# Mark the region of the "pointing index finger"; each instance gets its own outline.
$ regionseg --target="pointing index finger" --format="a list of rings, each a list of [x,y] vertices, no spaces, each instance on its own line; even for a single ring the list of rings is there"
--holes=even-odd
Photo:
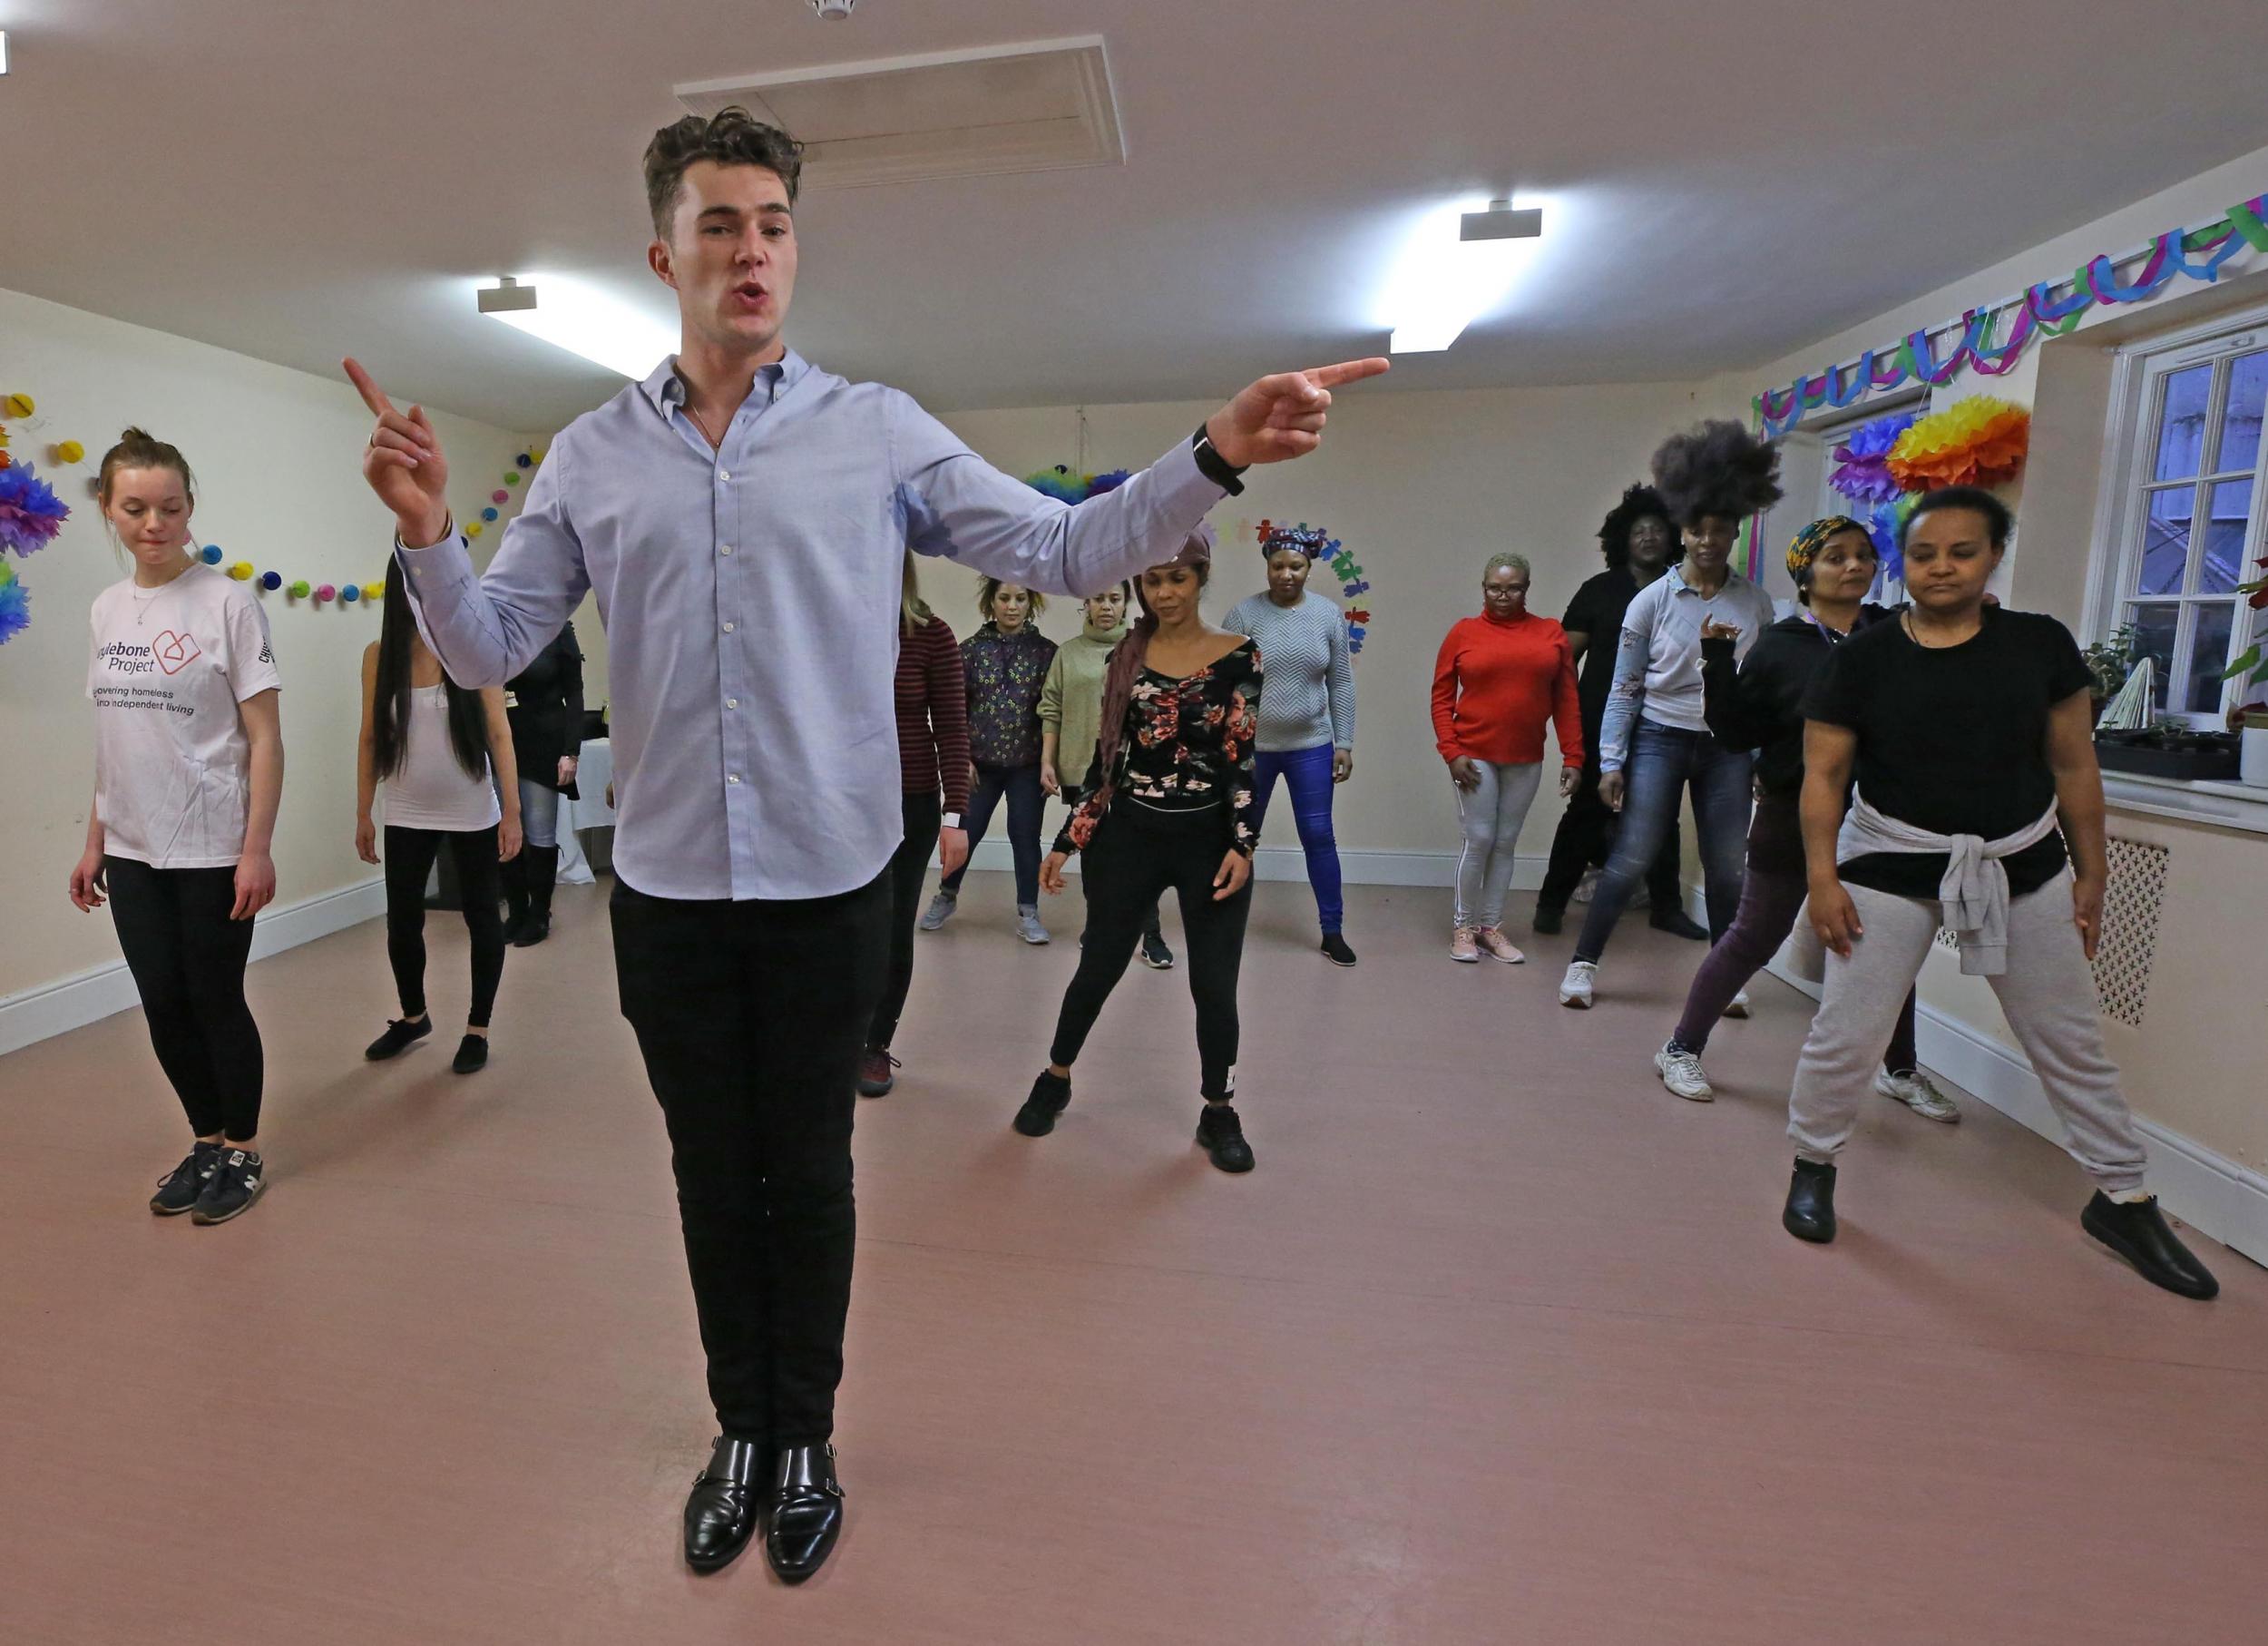
[[[1374,357],[1308,370],[1305,374],[1316,387],[1327,389],[1344,384],[1364,380],[1387,372],[1392,367],[1389,358]]]
[[[369,411],[375,416],[383,416],[395,411],[389,399],[356,359],[350,357],[342,361],[345,371]]]

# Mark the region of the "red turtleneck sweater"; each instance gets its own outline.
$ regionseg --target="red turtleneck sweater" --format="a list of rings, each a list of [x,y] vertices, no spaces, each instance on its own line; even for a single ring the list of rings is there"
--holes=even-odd
[[[1553,721],[1563,764],[1580,768],[1584,752],[1576,671],[1566,634],[1559,622],[1524,612],[1508,621],[1484,615],[1459,621],[1445,638],[1437,660],[1431,700],[1438,748],[1445,761],[1462,756],[1496,764],[1531,764],[1543,760],[1543,726]]]

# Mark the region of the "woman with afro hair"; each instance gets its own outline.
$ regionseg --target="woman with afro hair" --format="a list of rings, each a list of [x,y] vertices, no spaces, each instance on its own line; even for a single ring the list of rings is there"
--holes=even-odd
[[[1600,799],[1622,817],[1618,837],[1559,991],[1563,1005],[1589,1008],[1598,963],[1622,909],[1660,848],[1684,791],[1692,791],[1713,940],[1723,936],[1734,919],[1742,883],[1752,779],[1752,755],[1723,747],[1706,726],[1700,662],[1703,632],[1732,640],[1740,657],[1774,618],[1772,603],[1758,586],[1731,570],[1729,557],[1741,519],[1779,500],[1777,452],[1737,423],[1719,419],[1666,441],[1651,460],[1656,489],[1682,533],[1685,554],[1677,566],[1637,594],[1625,612],[1599,741]]]
[[[1616,817],[1599,799],[1598,750],[1624,614],[1632,600],[1683,556],[1678,534],[1659,495],[1643,484],[1628,486],[1597,534],[1608,568],[1580,584],[1560,622],[1579,670],[1579,692],[1586,762],[1557,828],[1531,924],[1537,933],[1549,936],[1560,931],[1566,907],[1588,868],[1603,867],[1613,839]],[[1646,876],[1652,925],[1684,937],[1701,940],[1708,934],[1683,911],[1679,891],[1680,831],[1675,816]]]

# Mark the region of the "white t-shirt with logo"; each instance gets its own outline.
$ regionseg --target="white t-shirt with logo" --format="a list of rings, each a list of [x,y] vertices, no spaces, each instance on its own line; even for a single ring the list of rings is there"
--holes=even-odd
[[[87,692],[96,706],[97,815],[105,828],[105,852],[166,869],[234,866],[242,855],[249,802],[249,746],[238,704],[260,691],[280,687],[265,614],[249,587],[200,563],[157,590],[138,588],[130,578],[102,592],[92,610],[93,652]]]

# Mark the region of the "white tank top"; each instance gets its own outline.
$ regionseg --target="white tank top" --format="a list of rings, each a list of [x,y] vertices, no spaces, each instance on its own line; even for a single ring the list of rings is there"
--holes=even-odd
[[[477,779],[469,776],[458,761],[448,733],[446,687],[411,688],[409,714],[404,730],[404,756],[399,771],[385,781],[386,823],[391,826],[465,833],[497,826],[502,818],[499,799],[487,773]]]

